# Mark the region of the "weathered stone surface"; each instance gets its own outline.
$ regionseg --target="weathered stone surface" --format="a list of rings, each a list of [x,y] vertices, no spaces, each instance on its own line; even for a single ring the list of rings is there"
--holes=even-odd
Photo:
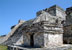
[[[44,47],[44,37],[43,33],[36,33],[34,36],[34,46],[37,47]]]
[[[19,23],[17,25],[13,26],[11,32],[6,36],[2,38],[0,38],[0,44],[9,45],[16,45],[26,47],[45,47],[43,48],[47,47],[46,48],[50,47],[54,47],[63,45],[63,39],[66,40],[68,36],[71,36],[72,35],[68,33],[72,33],[71,29],[72,28],[68,26],[71,26],[72,22],[71,20],[72,20],[71,16],[72,17],[71,13],[72,15],[71,7],[70,9],[68,8],[65,14],[65,11],[63,9],[56,5],[55,5],[49,8],[47,8],[38,12],[37,13],[37,17],[34,19],[29,20],[27,21],[19,20]],[[69,37],[68,41],[69,40],[70,42],[71,38],[72,37]],[[66,23],[64,23],[65,20]],[[63,37],[64,34],[64,39]],[[63,28],[64,26],[64,30]]]
[[[68,50],[72,48],[72,45],[63,45],[58,47],[54,47],[42,48],[26,48],[15,46],[8,46],[8,50],[14,50],[12,49],[16,50],[16,49],[20,50],[18,49],[23,50]]]
[[[53,47],[53,46],[58,46],[63,44],[63,24],[61,23],[63,20],[65,20],[65,16],[66,16],[65,12],[62,9],[55,5],[55,6],[49,8],[49,9],[40,11],[37,13],[38,14],[37,17],[32,22],[30,25],[27,25],[23,28],[23,31],[24,33],[23,34],[24,37],[23,38],[24,38],[24,45],[31,46],[31,40],[33,40],[33,42],[32,43],[34,43],[34,44],[32,44],[32,45],[34,45],[34,46],[39,46],[39,47],[49,47],[49,46],[52,46]],[[31,39],[31,35],[33,36]],[[50,12],[50,11],[52,11]],[[53,12],[53,11],[55,11]],[[56,12],[54,13],[54,12]],[[54,15],[54,14],[56,14]],[[58,15],[58,14],[60,14]],[[34,38],[32,39],[32,38]],[[39,13],[39,14],[38,13]],[[52,14],[53,13],[53,14]],[[59,39],[58,39],[59,38]]]
[[[67,13],[66,20],[66,25],[71,25],[72,23],[72,7],[70,7],[66,9],[66,15]]]
[[[12,29],[10,33],[1,39],[0,40],[0,44],[7,45],[12,45],[18,41],[22,35],[23,34],[19,31],[22,29],[18,28],[22,26],[21,25],[25,22],[19,22],[19,24],[18,24]]]
[[[70,7],[66,9],[66,12],[67,16],[66,17],[66,21],[64,25],[64,35],[62,36],[64,36],[63,40],[64,38],[64,43],[72,44],[72,7]]]
[[[44,13],[45,12],[50,13],[48,14],[52,15],[52,19],[54,15],[55,17],[56,15],[56,18],[60,19],[61,17],[61,20],[65,20],[66,18],[65,17],[66,15],[64,10],[58,6],[56,5],[53,6],[49,8],[47,8],[41,11],[37,12],[37,16],[38,16]]]

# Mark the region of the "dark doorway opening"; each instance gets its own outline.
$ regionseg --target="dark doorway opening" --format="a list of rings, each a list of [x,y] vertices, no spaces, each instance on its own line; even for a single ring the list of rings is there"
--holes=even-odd
[[[30,46],[33,47],[34,47],[34,37],[33,39],[34,34],[31,34],[30,37]]]

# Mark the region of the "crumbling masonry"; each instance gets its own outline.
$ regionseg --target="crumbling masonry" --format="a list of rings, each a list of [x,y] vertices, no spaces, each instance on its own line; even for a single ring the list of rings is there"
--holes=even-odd
[[[26,47],[39,47],[37,48],[42,47],[47,47],[45,48],[59,46],[63,45],[63,42],[68,43],[70,43],[70,39],[69,41],[70,37],[72,40],[71,34],[72,36],[72,31],[70,30],[72,30],[71,26],[72,28],[72,7],[66,9],[68,10],[64,11],[63,9],[56,5],[55,5],[49,8],[47,8],[43,10],[37,12],[37,17],[35,19],[27,20],[29,21],[24,21],[20,20],[19,22],[20,23],[16,25],[11,27],[12,31],[6,36],[1,38],[0,39],[0,44],[7,45],[21,46]],[[4,40],[1,41],[2,38]],[[68,38],[69,42],[67,40]]]

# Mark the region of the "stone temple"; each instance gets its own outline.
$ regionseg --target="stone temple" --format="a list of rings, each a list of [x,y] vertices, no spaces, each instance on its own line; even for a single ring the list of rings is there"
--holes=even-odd
[[[1,37],[0,38],[0,44],[4,45],[8,45],[9,47],[14,46],[12,47],[16,46],[24,48],[46,48],[53,47],[62,46],[65,41],[66,43],[68,38],[69,39],[68,35],[69,36],[68,32],[72,29],[68,29],[66,28],[70,28],[67,26],[71,26],[72,22],[71,24],[72,18],[72,7],[66,9],[68,10],[64,11],[63,9],[56,5],[55,5],[53,6],[49,8],[48,8],[38,11],[36,15],[37,15],[37,17],[33,19],[27,21],[19,20],[19,23],[18,24],[11,27],[11,31],[8,35]],[[71,36],[72,34],[71,35],[72,32],[70,32],[70,34]],[[67,32],[65,31],[67,30]],[[10,48],[9,50],[11,50]],[[15,48],[16,50],[16,47]]]

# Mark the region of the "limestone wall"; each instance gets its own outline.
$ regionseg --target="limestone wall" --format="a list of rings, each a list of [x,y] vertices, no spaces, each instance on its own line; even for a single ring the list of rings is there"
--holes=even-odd
[[[58,46],[63,44],[63,35],[61,34],[48,34],[48,38],[50,39],[48,39],[49,41],[48,45],[57,46],[58,44]]]
[[[44,47],[44,37],[43,33],[36,33],[34,36],[34,46],[39,47]]]
[[[3,42],[4,38],[5,37],[0,37],[0,44]]]
[[[24,43],[23,38],[23,34],[19,39],[14,45],[22,45]]]
[[[66,9],[66,15],[67,13],[66,20],[64,26],[64,43],[72,44],[72,7],[70,7]]]
[[[62,34],[53,34],[45,33],[44,36],[44,46],[46,47],[50,47],[59,46],[63,44],[63,38]]]
[[[65,27],[64,28],[64,33],[63,38],[64,36],[63,40],[64,38],[64,43],[71,44],[72,44],[72,25],[70,25]]]
[[[22,44],[26,47],[29,47],[30,45],[30,35],[26,34],[28,33],[23,33],[23,38],[24,44]]]

